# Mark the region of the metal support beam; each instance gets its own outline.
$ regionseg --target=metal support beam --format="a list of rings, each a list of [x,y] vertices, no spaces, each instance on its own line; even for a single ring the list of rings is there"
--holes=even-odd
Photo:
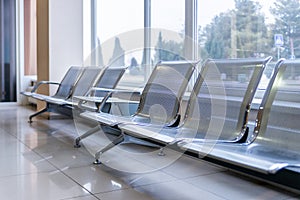
[[[91,53],[91,63],[92,65],[96,65],[97,63],[96,59],[96,55],[95,50],[97,46],[97,0],[91,0]]]
[[[197,20],[197,0],[185,0],[185,32],[184,49],[184,53],[185,59],[195,60],[199,59],[198,56],[198,47],[197,43],[198,39]]]
[[[144,46],[143,59],[144,73],[145,73],[144,80],[147,81],[151,71],[151,0],[144,0]]]

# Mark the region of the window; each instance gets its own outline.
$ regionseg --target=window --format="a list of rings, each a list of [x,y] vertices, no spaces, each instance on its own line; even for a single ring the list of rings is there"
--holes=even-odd
[[[95,12],[96,20],[95,24],[97,32],[96,44],[100,45],[97,59],[105,65],[113,62],[117,65],[122,64],[129,66],[131,74],[144,76],[143,80],[147,80],[147,70],[143,69],[143,64],[145,57],[145,47],[150,48],[149,59],[150,67],[160,60],[175,60],[187,58],[194,59],[200,58],[204,60],[208,58],[243,58],[272,56],[277,59],[282,58],[295,58],[300,57],[299,18],[297,12],[300,3],[296,0],[290,1],[286,5],[285,1],[239,0],[228,0],[221,4],[216,0],[209,1],[197,0],[131,0],[130,2],[119,0],[106,1],[102,0],[91,0],[97,2],[97,8]],[[193,40],[197,39],[195,46],[186,42],[186,35]],[[282,42],[275,44],[274,35],[279,35]],[[146,26],[151,27],[150,31],[144,31]],[[118,57],[119,52],[124,52],[124,56]]]
[[[155,64],[159,61],[164,61],[177,60],[184,59],[184,46],[185,24],[185,0],[152,0],[151,3],[151,37],[152,35],[151,42],[155,47],[152,51],[152,59]]]
[[[95,20],[92,27],[96,30],[96,45],[95,56],[98,64],[103,65],[125,65],[130,67],[124,79],[129,79],[126,81],[122,80],[121,84],[135,84],[142,85],[147,80],[153,66],[159,61],[164,61],[185,59],[185,42],[186,0],[143,0],[145,1],[137,0],[128,1],[116,0],[109,1],[101,0],[91,0],[96,2],[96,10],[94,16]],[[150,27],[151,29],[143,28]]]
[[[215,0],[207,2],[198,0],[199,41],[202,58],[229,58],[260,57],[273,56],[276,60],[280,58],[295,58],[300,57],[300,39],[299,35],[300,27],[298,12],[300,8],[300,4],[298,0],[288,1],[269,1],[255,0],[240,1],[228,0],[223,4],[219,6],[219,2]]]
[[[97,8],[96,12],[97,18],[96,28],[97,46],[98,55],[97,57],[99,65],[122,66],[129,66],[129,73],[123,78],[128,79],[121,82],[124,83],[129,83],[134,79],[136,84],[143,84],[144,81],[142,65],[144,41],[144,34],[143,30],[144,24],[144,3],[140,0],[131,0],[130,2],[121,0],[113,0],[109,1],[103,0],[97,0]]]

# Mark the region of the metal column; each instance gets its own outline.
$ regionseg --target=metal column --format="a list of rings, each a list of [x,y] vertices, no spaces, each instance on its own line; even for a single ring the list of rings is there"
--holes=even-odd
[[[4,87],[5,83],[4,74],[4,0],[0,0],[0,34],[0,103],[4,98]]]
[[[144,43],[143,62],[145,75],[144,77],[145,81],[148,80],[149,75],[150,77],[151,67],[151,0],[144,0]]]
[[[195,60],[198,59],[198,44],[197,46],[198,40],[197,20],[197,0],[185,0],[185,38],[184,45],[185,59]]]
[[[97,48],[97,0],[91,0],[91,53],[91,65],[97,65],[96,46]]]
[[[198,49],[198,40],[197,11],[198,6],[197,4],[197,0],[185,0],[185,29],[184,50],[184,55],[185,59],[190,60],[197,60],[201,58],[199,58]],[[196,81],[197,77],[197,75],[193,75],[193,76],[190,82],[190,86],[192,89],[192,84],[193,86]],[[195,70],[198,72],[199,68]]]

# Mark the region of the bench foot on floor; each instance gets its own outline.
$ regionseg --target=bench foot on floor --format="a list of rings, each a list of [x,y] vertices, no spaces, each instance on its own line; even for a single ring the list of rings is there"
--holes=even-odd
[[[79,148],[81,147],[80,142],[81,140],[95,133],[100,130],[101,130],[100,126],[97,125],[97,126],[89,130],[82,135],[76,138],[74,142],[74,146],[75,148]]]
[[[102,149],[96,152],[95,155],[95,159],[94,164],[100,164],[102,163],[98,160],[100,160],[100,156],[105,152],[109,150],[115,146],[123,142],[124,140],[124,135],[122,134],[119,136],[114,140]]]
[[[33,123],[32,118],[41,114],[48,111],[48,108],[45,108],[29,116],[29,120],[28,123],[32,123],[32,121]]]
[[[165,156],[166,155],[164,151],[164,147],[160,148],[160,149],[158,153],[158,156]]]
[[[95,159],[96,160],[92,163],[95,165],[99,165],[102,164],[100,160],[99,159]]]

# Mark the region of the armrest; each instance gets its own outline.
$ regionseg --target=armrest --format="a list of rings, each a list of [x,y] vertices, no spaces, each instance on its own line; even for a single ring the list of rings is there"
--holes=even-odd
[[[103,99],[103,97],[87,96],[74,96],[73,98],[80,101],[87,102],[101,103]]]
[[[86,96],[74,96],[73,98],[80,101],[84,102],[101,103],[103,101],[104,97],[100,97]],[[110,98],[105,102],[112,103],[134,103],[138,104],[140,102],[136,100],[121,99],[123,98],[110,97],[112,98]]]
[[[41,81],[39,82],[35,85],[31,91],[32,93],[36,91],[40,85],[47,84],[49,85],[50,84],[60,85],[60,83],[51,81]]]
[[[91,91],[96,91],[111,92],[112,94],[115,93],[136,93],[141,94],[143,89],[144,88],[139,88],[135,90],[121,89],[117,89],[103,88],[93,87],[92,86]]]
[[[142,90],[140,88],[137,92],[137,90],[115,89],[105,88],[92,87],[86,96],[76,96],[72,97],[79,100],[78,106],[83,109],[85,108],[89,108],[89,105],[88,107],[83,104],[86,102],[92,102],[96,104],[97,104],[97,111],[101,111],[104,106],[107,102],[114,103],[125,103],[123,102],[132,103],[139,103],[139,101],[126,100],[122,100],[118,98],[113,98],[112,95],[115,94],[120,93],[124,93],[135,94],[140,95]],[[88,95],[92,92],[90,91],[100,91],[107,92],[107,94],[103,97],[90,96]]]

